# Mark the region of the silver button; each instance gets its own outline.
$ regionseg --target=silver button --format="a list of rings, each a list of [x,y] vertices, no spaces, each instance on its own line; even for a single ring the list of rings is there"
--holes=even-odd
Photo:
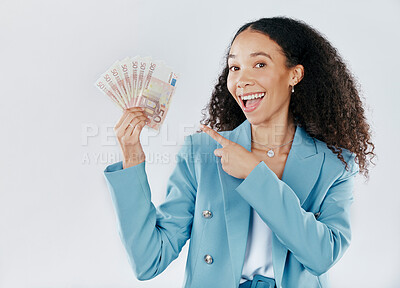
[[[206,210],[202,212],[203,217],[208,219],[211,218],[212,218],[212,212],[208,210]]]
[[[213,259],[212,256],[211,256],[207,254],[207,255],[204,256],[204,259],[207,264],[212,264],[213,263]]]

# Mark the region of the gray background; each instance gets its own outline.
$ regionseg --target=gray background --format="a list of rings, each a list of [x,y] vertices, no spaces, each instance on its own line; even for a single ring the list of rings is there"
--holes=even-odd
[[[178,258],[161,275],[150,281],[140,282],[135,279],[118,236],[115,215],[103,175],[105,166],[120,159],[120,152],[112,128],[122,113],[92,84],[115,60],[138,54],[164,60],[180,72],[181,78],[164,126],[158,135],[145,129],[141,136],[148,159],[147,169],[154,204],[159,205],[164,199],[167,180],[175,164],[174,157],[185,135],[196,132],[201,115],[200,111],[206,104],[220,70],[224,53],[235,31],[245,22],[263,17],[284,15],[302,19],[322,32],[338,49],[362,85],[367,117],[372,126],[374,141],[379,158],[368,183],[359,175],[355,189],[355,202],[352,209],[353,237],[352,245],[338,264],[330,270],[332,287],[399,287],[400,223],[398,172],[399,123],[399,51],[400,1],[336,1],[332,2],[310,1],[102,1],[1,0],[0,5],[0,86],[2,103],[0,107],[1,140],[0,195],[0,287],[181,287],[187,252],[187,244]]]

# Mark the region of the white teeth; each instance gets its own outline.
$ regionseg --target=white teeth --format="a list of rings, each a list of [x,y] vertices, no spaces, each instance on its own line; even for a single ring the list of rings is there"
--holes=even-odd
[[[264,96],[266,94],[264,93],[255,93],[257,94],[253,94],[245,96],[241,96],[242,100],[249,100],[257,98],[260,98]]]

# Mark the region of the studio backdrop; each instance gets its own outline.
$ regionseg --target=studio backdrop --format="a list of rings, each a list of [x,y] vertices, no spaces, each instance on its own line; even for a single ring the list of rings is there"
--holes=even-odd
[[[0,288],[151,287],[182,287],[188,244],[164,272],[152,280],[140,282],[135,277],[118,234],[116,217],[103,174],[105,166],[123,160],[113,129],[122,112],[94,86],[94,81],[116,60],[137,55],[150,56],[162,60],[179,72],[180,78],[165,121],[159,132],[144,128],[140,138],[146,155],[146,169],[152,192],[152,200],[156,207],[164,201],[167,181],[176,163],[175,157],[186,135],[195,133],[202,117],[201,110],[206,106],[223,65],[224,56],[235,32],[243,23],[263,17],[287,16],[302,20],[319,30],[337,49],[360,84],[367,117],[373,132],[377,165],[371,167],[369,182],[358,174],[354,190],[355,201],[352,207],[352,243],[340,261],[330,271],[332,288],[361,287],[400,287],[400,204],[398,183],[399,143],[399,53],[400,1],[337,1],[331,2],[311,1],[153,1],[102,1],[2,0],[0,4],[0,90],[2,102],[0,106],[1,141],[0,192]]]

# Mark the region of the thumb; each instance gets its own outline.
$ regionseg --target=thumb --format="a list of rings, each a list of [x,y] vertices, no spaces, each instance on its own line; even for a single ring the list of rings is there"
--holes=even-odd
[[[214,152],[215,156],[222,157],[223,156],[223,152],[222,148],[220,149],[218,149],[214,150]]]

